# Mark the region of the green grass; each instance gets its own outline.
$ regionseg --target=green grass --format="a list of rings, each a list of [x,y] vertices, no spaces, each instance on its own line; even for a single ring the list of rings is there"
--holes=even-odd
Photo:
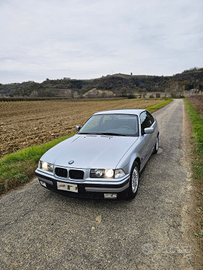
[[[161,103],[151,107],[147,108],[146,109],[150,112],[151,111],[155,111],[162,108],[163,107],[172,101],[172,99],[166,99],[165,101]]]
[[[34,172],[37,167],[38,162],[41,156],[48,150],[55,145],[73,135],[66,136],[55,140],[48,143],[36,146],[29,147],[11,154],[9,154],[0,159],[0,194],[6,193],[8,191],[30,181],[34,175]],[[154,111],[159,109],[163,107],[168,103],[172,101],[172,99],[169,99],[155,106],[147,108],[148,111]]]
[[[192,166],[193,178],[196,179],[203,181],[203,120],[201,117],[190,103],[188,100],[184,100],[185,102],[189,117],[191,121],[193,127],[193,131],[192,136],[194,147],[194,153],[193,157]]]
[[[193,220],[194,224],[193,228],[194,236],[196,237],[198,245],[199,245],[202,253],[203,249],[203,214],[202,216],[203,210],[203,185],[202,187],[203,181],[203,121],[202,117],[201,117],[190,103],[189,101],[185,99],[185,103],[191,123],[192,123],[192,134],[191,141],[193,149],[192,158],[192,177],[194,182],[195,190],[194,205]],[[196,201],[195,199],[196,196]]]
[[[23,149],[11,154],[9,154],[0,159],[0,194],[4,193],[29,181],[33,176],[39,160],[42,155],[48,150],[55,145],[73,135],[69,135],[52,141],[42,145],[34,146]]]

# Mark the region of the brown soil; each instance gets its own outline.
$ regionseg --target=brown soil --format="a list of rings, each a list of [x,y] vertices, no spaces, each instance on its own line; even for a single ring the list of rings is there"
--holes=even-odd
[[[115,101],[80,101],[76,102],[72,101],[33,101],[11,102],[0,102],[0,140],[1,144],[0,153],[0,158],[7,154],[11,153],[29,146],[42,144],[57,138],[76,132],[75,125],[81,125],[94,113],[101,110],[104,110],[120,108],[146,108],[161,103],[161,100],[119,100]]]

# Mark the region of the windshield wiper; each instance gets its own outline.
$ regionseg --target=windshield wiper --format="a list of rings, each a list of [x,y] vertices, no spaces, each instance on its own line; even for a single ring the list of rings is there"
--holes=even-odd
[[[99,133],[86,133],[84,132],[80,133],[80,132],[77,134],[84,135],[102,135]]]
[[[112,133],[102,133],[99,135],[105,135],[109,136],[107,135],[114,136],[128,136],[124,134]]]
[[[106,132],[108,133],[86,133],[84,132],[80,133],[80,132],[77,134],[84,135],[99,135],[103,136],[101,135],[108,136],[128,136],[125,134],[112,133]]]

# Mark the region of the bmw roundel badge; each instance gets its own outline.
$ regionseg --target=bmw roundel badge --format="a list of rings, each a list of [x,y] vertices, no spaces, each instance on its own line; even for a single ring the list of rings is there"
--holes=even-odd
[[[71,160],[67,163],[71,165],[75,162],[72,160]]]

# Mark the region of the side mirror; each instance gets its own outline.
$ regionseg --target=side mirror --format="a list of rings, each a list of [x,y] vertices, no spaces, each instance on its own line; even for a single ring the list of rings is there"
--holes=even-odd
[[[154,128],[148,127],[150,128],[145,128],[144,131],[145,134],[150,134],[154,133]]]
[[[78,131],[82,128],[80,126],[76,126],[76,130]]]

